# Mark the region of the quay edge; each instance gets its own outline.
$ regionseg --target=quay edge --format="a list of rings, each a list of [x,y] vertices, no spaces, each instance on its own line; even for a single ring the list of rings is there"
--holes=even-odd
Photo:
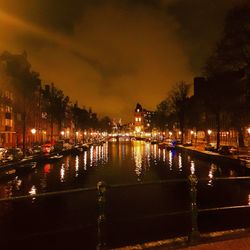
[[[176,147],[176,151],[177,150],[191,154],[204,159],[216,162],[220,162],[222,163],[238,165],[239,166],[247,169],[247,165],[248,163],[246,160],[242,159],[240,159],[236,156],[221,155],[221,154],[213,152],[207,151],[202,151],[197,149],[193,147],[186,147],[181,145],[177,145]]]

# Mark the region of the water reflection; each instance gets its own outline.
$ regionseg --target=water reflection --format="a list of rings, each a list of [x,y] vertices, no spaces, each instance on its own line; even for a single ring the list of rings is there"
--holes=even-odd
[[[64,162],[61,166],[60,173],[60,181],[63,182],[65,181],[65,165]]]
[[[11,181],[3,181],[0,185],[0,197],[7,197],[17,195],[29,194],[35,191],[40,192],[52,191],[75,187],[91,186],[95,186],[98,180],[102,179],[107,181],[110,184],[117,184],[128,183],[136,181],[149,181],[162,179],[181,178],[186,178],[191,173],[197,172],[200,178],[209,177],[207,184],[212,187],[216,175],[231,176],[239,175],[237,169],[228,167],[223,169],[222,174],[220,164],[213,164],[190,156],[174,150],[159,149],[158,145],[142,141],[135,141],[133,142],[120,142],[106,143],[102,145],[91,146],[88,151],[84,151],[75,156],[65,156],[60,162],[41,165],[38,166],[37,170],[29,173],[20,175]],[[33,185],[38,189],[30,190]]]
[[[83,164],[84,170],[87,170],[87,151],[85,151],[83,157]]]
[[[33,185],[30,190],[29,193],[31,195],[36,195],[36,193],[37,189],[36,189],[35,185]]]
[[[214,176],[217,170],[217,166],[216,165],[212,163],[210,167],[209,173],[208,176],[209,177],[208,184],[209,186],[213,186],[213,184]]]
[[[89,164],[91,168],[93,165],[93,154],[94,148],[92,145],[90,148],[90,164]]]
[[[194,174],[195,172],[195,164],[193,160],[191,160],[191,167],[190,168],[191,174]]]
[[[44,173],[46,174],[50,173],[51,167],[51,165],[49,164],[45,164],[44,167]]]
[[[31,196],[36,195],[37,191],[36,187],[34,186],[36,185],[33,185],[30,190],[29,193]],[[34,196],[32,199],[32,202],[34,202],[36,198]]]
[[[76,155],[75,162],[75,177],[79,176],[78,175],[79,167],[79,157],[80,156]]]
[[[172,152],[170,149],[169,154],[169,166],[170,172],[172,170],[173,160],[172,156],[173,158]]]
[[[180,153],[178,156],[178,166],[180,173],[182,170],[182,156]]]
[[[141,181],[142,169],[142,160],[143,152],[143,148],[140,141],[135,141],[134,144],[133,152],[133,156],[135,163],[135,172],[138,178],[138,179],[136,180]]]
[[[157,146],[155,143],[153,146],[153,155],[154,163],[158,162],[157,161]]]
[[[166,160],[166,149],[163,149],[162,152],[163,156],[164,157],[162,158],[164,163]]]

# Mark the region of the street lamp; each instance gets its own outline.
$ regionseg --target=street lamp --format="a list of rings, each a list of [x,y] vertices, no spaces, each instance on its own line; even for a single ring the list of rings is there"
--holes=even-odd
[[[31,132],[34,136],[36,134],[36,130],[37,129],[33,128],[32,127]]]
[[[209,129],[207,130],[208,136],[208,143],[210,143],[210,136],[212,132],[213,131]]]
[[[169,133],[170,139],[173,133],[170,131]]]
[[[33,136],[32,135],[33,143],[34,145],[35,137],[36,132],[37,132],[35,128],[33,128],[32,127],[31,132]]]

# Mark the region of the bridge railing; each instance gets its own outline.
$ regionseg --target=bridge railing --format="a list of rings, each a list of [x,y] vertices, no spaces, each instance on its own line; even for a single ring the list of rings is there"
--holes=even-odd
[[[151,185],[175,184],[182,183],[188,183],[189,187],[190,207],[188,210],[176,211],[146,215],[143,219],[155,218],[159,217],[186,214],[190,216],[190,222],[191,228],[188,237],[188,243],[193,244],[199,242],[200,238],[200,232],[198,226],[198,214],[206,212],[216,212],[239,209],[246,208],[250,208],[250,205],[240,205],[232,206],[216,207],[199,209],[197,202],[197,186],[198,182],[202,182],[211,180],[208,178],[200,178],[199,180],[195,174],[190,174],[187,179],[177,179],[165,180],[151,181],[135,183],[129,183],[116,185],[109,185],[103,181],[99,181],[96,187],[84,188],[79,188],[68,190],[35,194],[4,198],[0,198],[0,203],[7,202],[13,202],[32,199],[37,198],[46,198],[58,196],[63,196],[69,194],[78,194],[91,191],[97,191],[97,201],[98,213],[96,222],[97,234],[97,249],[107,249],[108,242],[107,241],[107,230],[108,222],[106,212],[106,206],[109,201],[107,197],[107,191],[109,190],[133,187]],[[240,177],[218,177],[213,179],[214,181],[219,180],[227,180],[225,181],[234,180],[250,180],[250,176],[244,176]]]

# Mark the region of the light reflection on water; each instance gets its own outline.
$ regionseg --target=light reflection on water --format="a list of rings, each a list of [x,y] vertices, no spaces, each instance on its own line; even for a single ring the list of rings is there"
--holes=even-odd
[[[52,191],[70,188],[93,186],[100,180],[106,181],[110,184],[116,184],[157,180],[161,179],[182,178],[186,178],[191,173],[195,173],[198,177],[208,178],[208,185],[213,186],[214,176],[237,176],[236,170],[230,168],[222,173],[220,166],[214,163],[204,161],[193,157],[193,156],[172,150],[163,149],[159,149],[157,145],[142,141],[134,141],[132,142],[113,142],[95,146],[91,146],[89,150],[82,152],[78,155],[74,156],[66,156],[58,162],[38,166],[37,170],[33,172],[23,174],[11,180],[0,183],[0,197],[7,197],[15,195],[19,195],[30,194],[30,192],[41,192]]]
[[[169,169],[172,170],[173,160],[172,158],[173,154],[172,156],[172,152],[173,151],[169,150]]]
[[[75,160],[75,177],[79,176],[78,175],[79,167],[79,157],[80,156],[76,155]]]
[[[217,170],[217,166],[216,165],[212,163],[209,170],[208,177],[209,177],[208,184],[209,186],[213,186],[214,176],[216,174]]]
[[[63,182],[65,181],[65,165],[64,162],[61,166],[60,173],[60,181]]]
[[[193,160],[191,160],[191,165],[190,170],[191,174],[194,174],[195,172],[195,164]]]
[[[178,156],[178,164],[179,170],[181,173],[182,169],[182,156],[180,153]]]

